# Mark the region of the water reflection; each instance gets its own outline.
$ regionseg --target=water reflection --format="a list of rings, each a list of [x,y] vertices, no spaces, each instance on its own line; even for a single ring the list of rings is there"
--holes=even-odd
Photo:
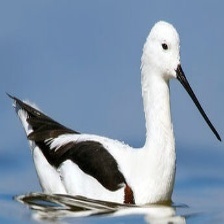
[[[64,223],[64,218],[78,217],[97,216],[115,216],[138,215],[142,215],[146,223],[161,223],[159,224],[168,223],[186,223],[185,217],[176,215],[176,206],[166,205],[156,204],[158,205],[149,205],[141,207],[137,206],[120,204],[89,199],[82,197],[77,196],[75,197],[67,195],[49,195],[41,193],[32,193],[30,194],[17,196],[15,199],[20,202],[29,206],[33,211],[32,218],[36,220],[41,220],[56,221],[60,223],[60,221]]]

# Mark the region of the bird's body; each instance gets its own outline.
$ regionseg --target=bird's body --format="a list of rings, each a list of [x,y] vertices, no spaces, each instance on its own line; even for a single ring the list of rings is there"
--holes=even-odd
[[[141,148],[135,149],[121,142],[104,137],[88,134],[82,134],[65,127],[36,109],[14,97],[16,109],[24,127],[29,140],[35,165],[41,186],[46,193],[55,193],[79,195],[95,199],[104,200],[122,203],[133,203],[140,204],[170,201],[174,185],[176,157],[174,136],[170,110],[169,80],[176,77],[184,86],[191,96],[204,117],[204,112],[191,90],[180,66],[179,41],[179,37],[173,26],[165,22],[158,22],[152,29],[146,41],[143,51],[141,68],[142,80],[142,92],[145,116],[146,120],[146,138],[145,145]],[[209,120],[205,118],[210,127],[214,129]],[[213,130],[217,136],[217,132]]]
[[[18,99],[14,98],[16,101],[16,107],[28,137],[34,162],[42,189],[47,193],[55,193],[76,195],[80,195],[91,198],[122,203],[124,202],[140,204],[169,201],[171,198],[173,188],[175,173],[175,157],[174,138],[172,147],[165,151],[157,148],[149,149],[152,146],[146,145],[143,148],[135,149],[119,141],[100,136],[89,134],[71,133],[71,130],[60,125],[52,120],[48,121],[50,118],[42,117],[42,113]],[[44,133],[46,129],[49,134],[55,137],[43,136],[43,139],[49,139],[46,141],[41,139],[42,137],[33,135],[33,133],[39,133],[39,130],[33,128],[34,124],[30,125],[28,123],[38,123],[42,121],[48,125],[41,128]],[[127,185],[131,190],[133,195],[128,196],[126,191]],[[39,141],[44,141],[49,147],[44,146]],[[61,133],[51,133],[51,126],[53,131]]]

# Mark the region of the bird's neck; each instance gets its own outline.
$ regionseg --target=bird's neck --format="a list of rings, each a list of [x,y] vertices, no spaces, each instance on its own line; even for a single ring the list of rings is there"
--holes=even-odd
[[[143,66],[142,71],[142,91],[144,108],[146,123],[146,140],[144,148],[149,149],[162,150],[175,150],[174,143],[174,138],[173,127],[171,119],[170,105],[169,82],[168,80],[164,80],[161,76],[157,74],[149,68],[144,68]]]

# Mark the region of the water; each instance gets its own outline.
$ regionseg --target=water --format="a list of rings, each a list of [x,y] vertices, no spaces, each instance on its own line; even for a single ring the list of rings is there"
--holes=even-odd
[[[51,196],[45,195],[41,193],[34,193],[41,191],[37,179],[31,157],[28,150],[21,149],[21,151],[4,150],[0,152],[0,173],[1,177],[0,192],[0,223],[93,223],[175,223],[224,223],[224,151],[220,143],[212,147],[189,147],[183,148],[177,146],[177,172],[174,192],[173,195],[173,204],[169,205],[148,205],[143,207],[127,206],[111,203],[105,203],[77,197]]]

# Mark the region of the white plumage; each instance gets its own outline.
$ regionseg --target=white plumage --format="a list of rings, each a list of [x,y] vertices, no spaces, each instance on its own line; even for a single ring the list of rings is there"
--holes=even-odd
[[[146,140],[145,145],[141,148],[135,149],[121,142],[100,136],[87,134],[81,134],[65,127],[25,103],[14,97],[17,112],[24,127],[29,140],[35,165],[41,186],[46,193],[57,193],[79,195],[95,199],[119,202],[142,204],[170,201],[174,185],[176,157],[174,136],[170,110],[169,80],[176,77],[188,92],[210,127],[219,140],[220,138],[218,134],[204,112],[196,98],[188,83],[180,65],[180,53],[179,36],[175,29],[171,24],[162,21],[155,24],[150,33],[144,46],[143,51],[141,67],[142,85],[142,92],[146,124]]]

